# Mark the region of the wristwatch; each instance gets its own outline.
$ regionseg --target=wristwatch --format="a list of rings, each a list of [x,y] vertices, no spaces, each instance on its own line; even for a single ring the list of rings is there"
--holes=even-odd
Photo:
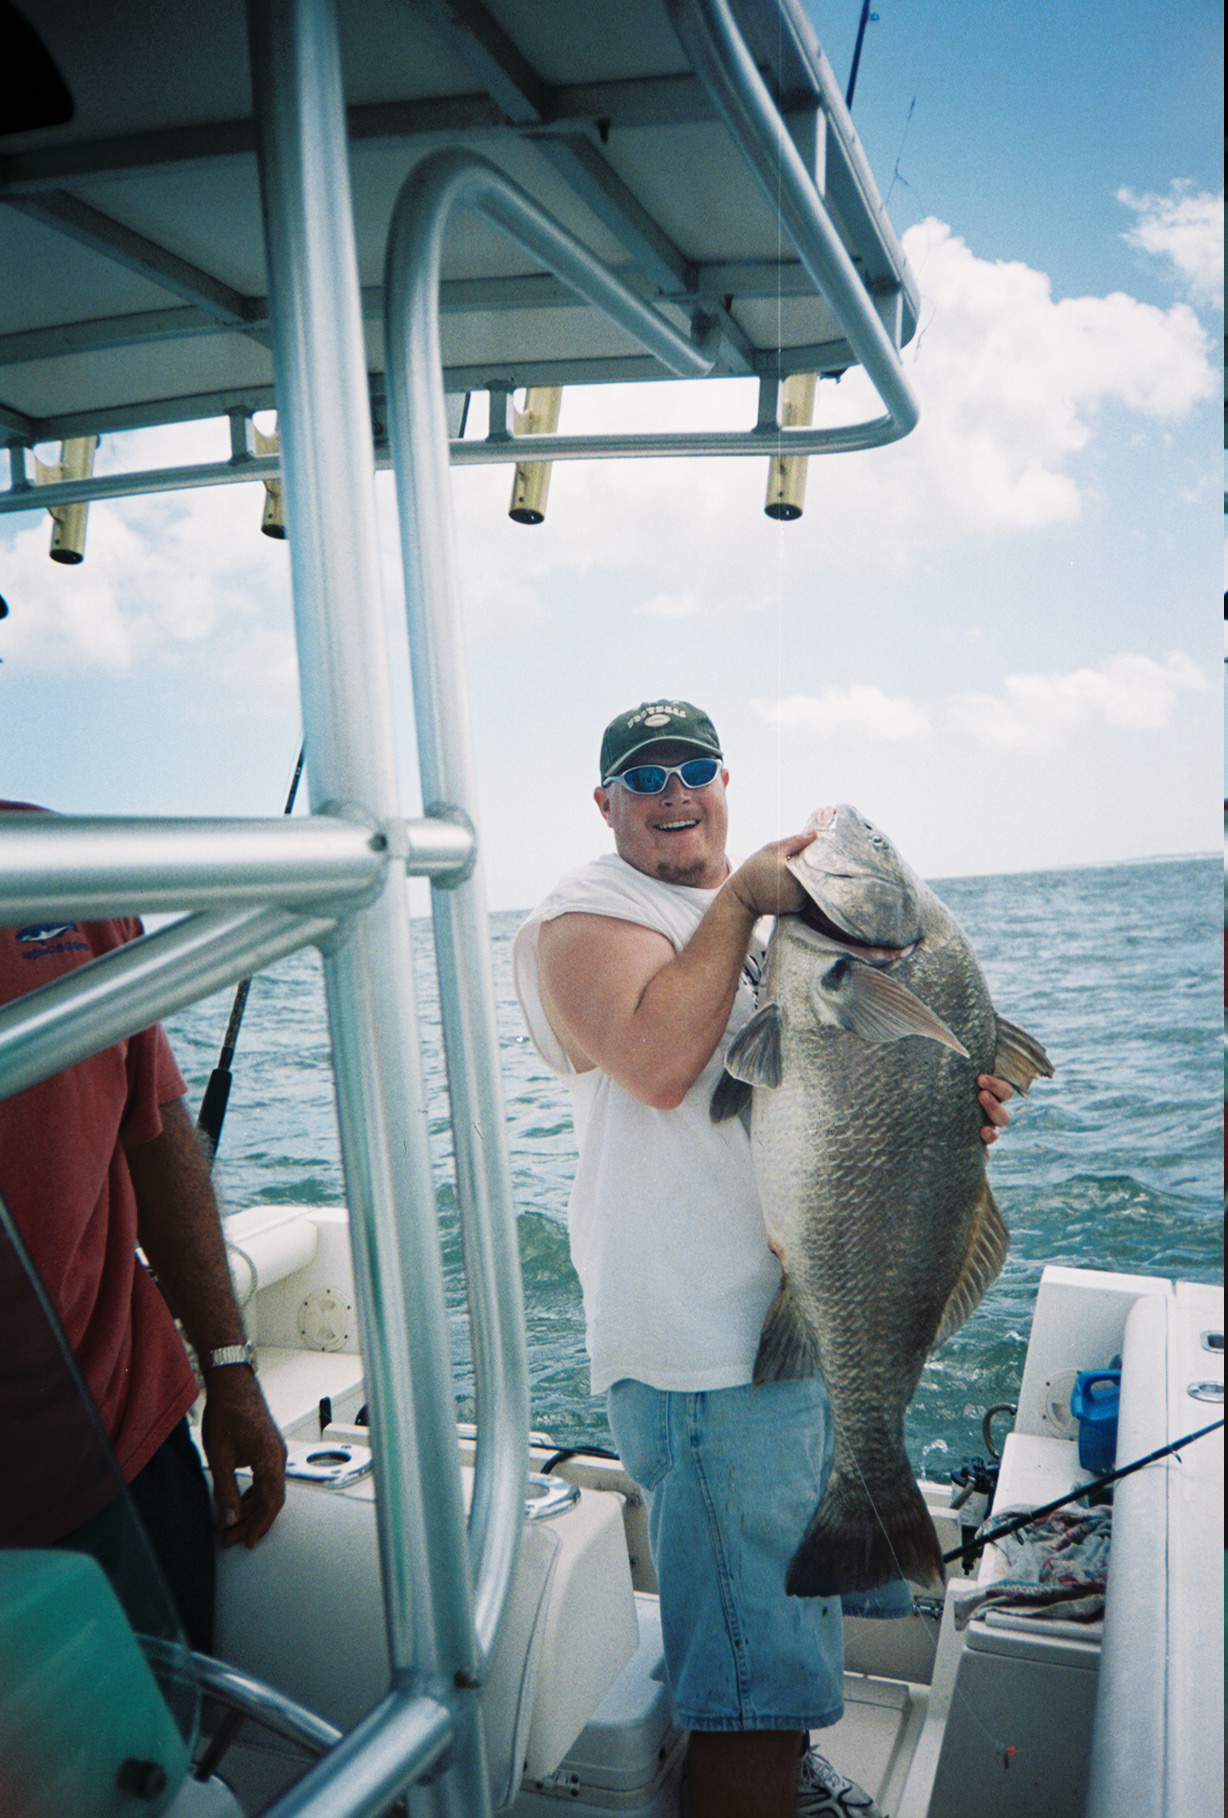
[[[220,1367],[246,1364],[255,1374],[257,1367],[256,1352],[254,1347],[249,1341],[238,1344],[229,1345],[211,1351],[203,1361],[202,1368],[208,1370]]]

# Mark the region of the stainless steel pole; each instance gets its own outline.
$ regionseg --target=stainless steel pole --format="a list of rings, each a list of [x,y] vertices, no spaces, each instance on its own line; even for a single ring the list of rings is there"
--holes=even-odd
[[[857,452],[896,440],[903,432],[890,417],[880,417],[858,424],[824,427],[692,431],[528,436],[502,440],[476,439],[451,441],[450,454],[453,465],[515,464],[523,459],[548,460],[696,457],[760,458],[765,454],[764,437],[781,438],[786,454],[799,455]],[[252,483],[256,462],[239,465],[230,461],[164,470],[150,470],[105,476],[103,480],[84,480],[41,489],[33,498],[30,490],[0,490],[0,514],[42,511],[51,505],[228,484]],[[392,457],[381,453],[375,462],[380,469],[392,466]],[[270,478],[281,471],[276,464],[268,465]]]
[[[377,827],[330,817],[265,820],[188,820],[76,817],[20,813],[0,816],[0,921],[6,926],[38,914],[85,920],[116,916],[277,903],[342,907],[344,899],[378,888],[389,859],[389,835]]]
[[[507,1600],[523,1517],[529,1401],[517,1228],[507,1157],[485,898],[479,862],[472,879],[454,888],[434,887],[432,898],[474,1357],[477,1440],[470,1538],[474,1565],[477,1637],[484,1658],[490,1657]],[[447,434],[438,329],[440,242],[452,205],[475,196],[520,210],[520,192],[484,160],[443,152],[430,159],[420,181],[407,184],[393,211],[386,260],[388,390],[425,810],[477,824],[476,789],[470,761],[469,716],[451,504]],[[703,359],[682,334],[654,318],[658,341],[681,361]],[[544,233],[555,227],[523,198]]]
[[[887,441],[907,435],[919,419],[919,406],[900,364],[898,352],[841,240],[733,20],[726,0],[667,0],[675,28],[699,78],[788,233],[813,284],[834,306],[850,343],[888,411]]]
[[[394,1687],[429,1694],[452,1713],[453,1738],[448,1768],[432,1787],[414,1796],[440,1813],[486,1818],[489,1803],[446,1320],[418,1043],[405,886],[392,876],[377,901],[354,919],[349,940],[325,963],[342,1145],[371,1416],[386,1617]],[[309,751],[313,810],[346,801],[384,823],[399,815],[375,515],[374,471],[336,23],[331,0],[249,0],[249,28],[274,332],[273,341],[306,743]],[[328,1758],[300,1786],[296,1810],[329,1811]]]
[[[438,327],[441,244],[450,213],[459,205],[473,206],[544,260],[566,282],[613,317],[672,371],[693,378],[711,369],[716,341],[710,329],[689,335],[636,295],[495,166],[471,153],[442,151],[425,160],[407,181],[393,211],[385,267],[386,339],[390,432],[397,488],[421,771],[427,812],[473,825],[477,819],[449,474],[449,456]],[[485,898],[479,869],[461,885],[437,884],[433,899],[442,1011],[457,1158],[458,1193],[470,1304],[478,1417],[474,1497],[470,1522],[478,1640],[484,1659],[492,1652],[509,1590],[522,1519],[528,1416],[528,1389],[517,1234],[506,1149]]]

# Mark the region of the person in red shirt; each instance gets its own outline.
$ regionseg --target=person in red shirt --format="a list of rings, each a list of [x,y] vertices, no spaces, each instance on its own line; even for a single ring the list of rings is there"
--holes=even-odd
[[[211,1644],[214,1525],[223,1545],[254,1544],[267,1532],[284,1501],[285,1448],[249,1362],[230,1359],[246,1348],[208,1166],[183,1099],[186,1087],[163,1031],[156,1025],[0,1103],[0,1194],[64,1329],[193,1645],[208,1651]],[[143,930],[135,919],[0,929],[0,1003],[11,1001],[138,936]],[[98,1499],[114,1500],[112,1487],[95,1476],[76,1499],[62,1500],[57,1526],[74,1517],[64,1533],[42,1532],[40,1544],[89,1542],[113,1517]],[[216,1523],[211,1520],[206,1485],[186,1421],[198,1385],[171,1307],[197,1355],[205,1387],[202,1441],[212,1478]],[[241,1496],[234,1472],[249,1467],[252,1483]]]

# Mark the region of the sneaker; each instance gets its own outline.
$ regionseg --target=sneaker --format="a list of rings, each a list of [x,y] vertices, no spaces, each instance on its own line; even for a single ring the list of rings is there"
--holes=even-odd
[[[883,1814],[868,1793],[854,1782],[842,1775],[812,1747],[802,1758],[799,1772],[797,1810],[798,1818],[883,1818]]]

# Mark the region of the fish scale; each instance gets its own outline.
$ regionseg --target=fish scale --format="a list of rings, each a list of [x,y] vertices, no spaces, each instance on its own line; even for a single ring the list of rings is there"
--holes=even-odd
[[[756,1382],[822,1371],[832,1404],[836,1450],[825,1493],[789,1568],[787,1587],[792,1594],[826,1596],[870,1588],[902,1573],[923,1583],[942,1578],[941,1551],[904,1448],[904,1416],[932,1345],[966,1317],[1002,1264],[1008,1238],[986,1184],[975,1077],[997,1071],[1022,1089],[1051,1067],[1037,1043],[997,1018],[971,948],[949,912],[870,823],[847,806],[815,816],[816,838],[791,866],[819,910],[816,928],[800,915],[779,918],[769,946],[760,1011],[732,1045],[712,1115],[728,1115],[751,1087],[750,1139],[769,1238],[781,1257],[785,1280],[761,1337]]]

